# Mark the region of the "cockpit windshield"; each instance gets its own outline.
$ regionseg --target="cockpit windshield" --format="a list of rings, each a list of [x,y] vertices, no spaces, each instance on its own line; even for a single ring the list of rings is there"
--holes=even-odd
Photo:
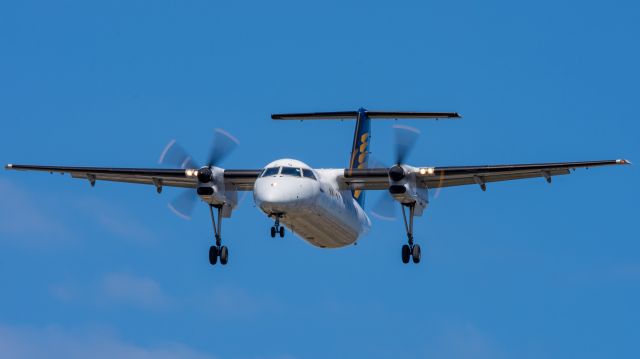
[[[302,173],[300,168],[290,167],[282,167],[281,175],[286,176],[302,177]]]
[[[286,176],[301,177],[310,178],[316,181],[316,178],[312,170],[308,169],[303,169],[295,167],[288,167],[270,167],[265,169],[260,176],[261,177],[275,176],[279,174],[281,176]]]
[[[265,169],[260,177],[273,176],[277,175],[280,169],[280,167],[271,167]]]
[[[314,179],[316,179],[315,175],[314,175],[312,170],[308,169],[303,169],[303,176],[309,178],[316,180]]]

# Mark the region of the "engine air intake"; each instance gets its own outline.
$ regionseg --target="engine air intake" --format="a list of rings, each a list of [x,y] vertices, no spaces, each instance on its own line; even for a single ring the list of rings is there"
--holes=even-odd
[[[197,188],[197,194],[200,195],[206,195],[208,196],[213,195],[214,191],[213,188],[209,187],[201,187]]]

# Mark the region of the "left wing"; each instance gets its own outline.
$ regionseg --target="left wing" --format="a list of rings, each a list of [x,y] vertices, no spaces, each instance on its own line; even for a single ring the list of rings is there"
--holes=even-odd
[[[622,165],[631,164],[626,159],[577,162],[546,163],[532,164],[496,165],[472,166],[433,167],[416,168],[415,173],[418,179],[418,186],[422,188],[435,188],[475,184],[480,185],[482,189],[486,189],[486,183],[539,177],[543,177],[550,183],[552,176],[569,174],[571,170],[578,168],[586,168],[613,165]],[[376,190],[388,189],[389,185],[388,168],[377,168],[373,169],[345,169],[342,182],[353,189]]]
[[[46,166],[34,165],[26,165],[8,164],[4,168],[10,170],[33,171],[39,171],[53,173],[70,174],[72,178],[86,179],[93,185],[99,180],[132,183],[154,185],[160,190],[163,186],[193,188],[197,186],[197,169],[168,169],[132,168],[88,167]],[[244,191],[253,189],[253,184],[261,170],[224,170],[225,183],[235,187],[236,190]]]

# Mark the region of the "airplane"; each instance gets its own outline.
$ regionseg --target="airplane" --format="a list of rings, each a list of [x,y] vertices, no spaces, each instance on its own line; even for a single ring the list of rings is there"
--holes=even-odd
[[[322,248],[338,248],[355,244],[371,227],[371,221],[364,208],[365,191],[387,191],[391,206],[398,204],[401,210],[406,234],[406,243],[401,246],[401,259],[403,263],[419,263],[421,259],[421,247],[414,240],[414,217],[422,216],[429,203],[430,192],[453,186],[478,185],[483,192],[488,188],[486,183],[540,177],[551,183],[553,176],[568,174],[577,168],[631,164],[626,159],[592,161],[470,166],[412,166],[404,163],[420,132],[410,126],[396,125],[396,156],[394,165],[370,167],[371,121],[382,119],[460,119],[457,112],[418,112],[372,111],[361,108],[356,111],[272,114],[272,120],[355,120],[355,128],[348,168],[315,169],[300,160],[285,158],[276,160],[259,169],[225,169],[217,165],[240,143],[235,137],[221,129],[216,129],[213,146],[206,165],[200,167],[174,139],[163,149],[159,162],[174,168],[135,168],[77,167],[9,164],[4,167],[8,170],[33,171],[68,174],[73,178],[86,179],[93,187],[98,180],[153,185],[159,194],[165,186],[187,188],[168,206],[179,216],[188,218],[198,198],[208,205],[212,223],[215,243],[209,248],[209,261],[211,265],[229,263],[229,248],[222,244],[222,219],[231,217],[238,204],[238,192],[252,191],[255,205],[275,222],[270,231],[271,237],[285,237],[285,226],[296,235],[314,246]],[[383,210],[373,211],[372,215],[382,218],[390,217]]]

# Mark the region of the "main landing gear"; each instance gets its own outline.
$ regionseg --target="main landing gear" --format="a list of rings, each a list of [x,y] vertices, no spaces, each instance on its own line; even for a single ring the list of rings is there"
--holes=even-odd
[[[277,233],[282,238],[284,238],[285,232],[285,227],[280,225],[280,219],[283,215],[274,215],[275,217],[275,221],[274,226],[271,227],[270,232],[272,238],[275,238]]]
[[[215,265],[219,258],[221,265],[226,265],[228,261],[229,252],[227,247],[222,245],[221,231],[222,215],[222,206],[209,205],[210,213],[214,231],[215,237],[215,245],[209,248],[209,261],[211,265]],[[217,222],[216,220],[213,211],[215,207],[217,210]]]
[[[408,243],[403,245],[401,253],[402,257],[402,262],[406,264],[409,263],[410,259],[416,264],[420,262],[421,258],[421,250],[419,244],[414,244],[413,239],[413,227],[415,208],[415,204],[407,205],[402,204],[401,208],[407,235],[407,239]],[[407,221],[407,216],[405,212],[405,207],[409,207],[409,221]]]

